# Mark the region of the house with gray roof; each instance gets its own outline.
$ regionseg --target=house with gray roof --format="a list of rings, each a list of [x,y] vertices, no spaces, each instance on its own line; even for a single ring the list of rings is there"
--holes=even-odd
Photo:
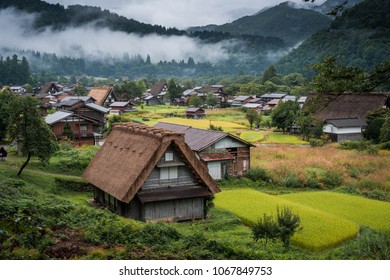
[[[365,121],[358,118],[352,118],[348,119],[330,119],[325,121],[323,128],[323,132],[329,135],[332,141],[337,142],[362,140],[363,138],[362,131],[367,125]]]
[[[184,134],[185,141],[192,151],[194,151],[202,162],[207,166],[210,174],[214,179],[218,180],[222,179],[226,176],[242,176],[246,175],[250,167],[250,149],[253,145],[234,135],[221,131],[207,130],[195,128],[190,126],[180,125],[162,122],[158,122],[154,127],[161,128]]]

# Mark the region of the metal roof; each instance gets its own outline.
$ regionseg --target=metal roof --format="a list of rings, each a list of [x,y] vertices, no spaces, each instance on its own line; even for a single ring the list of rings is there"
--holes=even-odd
[[[85,106],[95,110],[99,111],[103,113],[107,113],[111,110],[108,108],[106,108],[97,104],[93,103],[86,103]]]
[[[212,130],[207,130],[195,128],[189,126],[179,125],[161,122],[158,122],[154,127],[167,129],[175,132],[184,133],[185,141],[191,150],[199,152],[209,147],[213,144],[226,137],[232,138],[247,145],[253,146],[253,145],[245,141],[240,138],[225,132]]]
[[[334,126],[339,128],[348,127],[362,127],[367,125],[365,121],[357,118],[354,118],[350,119],[332,119],[326,120],[326,123],[328,123]]]
[[[74,114],[72,113],[74,112],[64,111],[58,111],[54,113],[46,116],[45,118],[45,122],[50,125],[60,121]]]
[[[286,93],[279,92],[277,93],[270,93],[262,95],[261,98],[267,98],[278,99],[282,98],[287,95],[289,94]]]
[[[108,106],[112,107],[124,107],[130,103],[128,102],[114,102]]]

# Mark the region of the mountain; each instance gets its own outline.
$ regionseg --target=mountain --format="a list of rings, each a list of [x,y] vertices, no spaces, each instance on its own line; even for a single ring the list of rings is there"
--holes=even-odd
[[[244,34],[262,36],[270,36],[279,38],[286,42],[287,45],[293,46],[302,41],[317,31],[329,27],[332,19],[318,12],[308,9],[304,9],[291,2],[284,2],[274,7],[263,10],[251,16],[247,16],[226,24],[218,26],[208,26],[207,29],[210,30],[230,33],[235,35],[240,34]],[[200,30],[198,26],[196,30]]]
[[[331,27],[325,30],[317,32],[286,56],[279,61],[276,65],[278,72],[283,73],[299,72],[308,75],[314,74],[310,69],[312,64],[318,62],[320,58],[329,55],[339,56],[345,64],[363,67],[368,70],[372,69],[374,66],[390,58],[390,1],[386,0],[366,0],[347,10],[331,24]]]
[[[364,0],[347,0],[349,1],[343,0],[327,0],[322,4],[318,6],[314,6],[313,9],[324,14],[328,14],[333,12],[332,11],[341,5],[343,5],[343,9],[348,9],[353,7],[357,4],[363,1]]]
[[[185,31],[181,31],[175,28],[166,28],[159,25],[153,25],[147,24],[112,13],[107,10],[103,10],[98,7],[75,5],[69,5],[66,9],[64,6],[57,4],[52,4],[39,0],[1,0],[0,5],[0,9],[13,8],[31,14],[35,14],[36,16],[32,26],[33,29],[42,31],[46,28],[51,28],[55,30],[62,30],[71,27],[77,27],[89,25],[92,25],[99,28],[108,28],[114,31],[122,31],[128,33],[134,33],[144,35],[148,34],[171,35],[181,35],[185,34]]]

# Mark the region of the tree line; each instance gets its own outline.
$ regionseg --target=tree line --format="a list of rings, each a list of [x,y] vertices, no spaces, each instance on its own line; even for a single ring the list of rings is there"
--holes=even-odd
[[[24,56],[20,60],[16,54],[11,57],[7,56],[6,58],[0,57],[0,84],[7,85],[22,85],[28,83],[30,78],[30,71],[29,64],[27,60]]]

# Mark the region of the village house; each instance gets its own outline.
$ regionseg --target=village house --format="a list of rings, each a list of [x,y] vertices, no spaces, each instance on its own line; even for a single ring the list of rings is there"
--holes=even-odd
[[[231,106],[240,107],[247,103],[251,100],[255,98],[252,96],[240,95],[242,96],[238,96],[233,99],[231,103]]]
[[[335,141],[355,140],[362,139],[362,133],[366,125],[366,117],[367,113],[381,108],[390,108],[390,93],[355,93],[333,94],[323,94],[319,95],[312,92],[307,98],[303,108],[312,111],[316,120],[324,124],[323,129],[324,133],[329,134],[332,140]]]
[[[159,83],[155,83],[152,88],[148,91],[149,96],[153,96],[158,99],[161,104],[163,104],[171,101],[168,93],[168,84],[164,82],[157,82]]]
[[[93,159],[85,171],[82,177],[95,186],[94,193],[95,201],[107,206],[112,211],[125,217],[143,221],[165,220],[178,221],[206,218],[206,201],[221,190],[209,174],[206,167],[200,162],[185,142],[183,134],[135,123],[116,124],[101,149]]]
[[[282,99],[289,94],[285,92],[275,92],[273,93],[268,93],[260,96],[260,97],[264,102],[268,102],[272,100],[278,99],[278,100]]]
[[[110,104],[118,100],[113,90],[113,87],[106,86],[104,87],[95,87],[91,88],[88,94],[88,96],[94,98],[97,105],[100,105],[106,107]]]
[[[124,113],[138,111],[137,109],[133,107],[135,105],[128,101],[125,102],[115,102],[109,105],[110,113],[111,114],[120,115]]]
[[[154,127],[166,129],[180,133],[184,133],[185,141],[188,145],[197,155],[206,167],[207,165],[210,175],[216,180],[223,179],[226,175],[233,176],[245,176],[250,168],[250,149],[253,145],[235,136],[225,132],[219,131],[199,129],[188,126],[162,122],[158,122]]]
[[[155,96],[152,95],[148,96],[143,99],[145,103],[146,106],[150,106],[159,105],[161,104],[160,100]]]
[[[323,132],[329,135],[330,139],[335,142],[350,141],[362,140],[363,138],[362,132],[366,125],[365,121],[357,118],[352,119],[333,119],[335,120],[330,119],[325,121],[323,128]]]
[[[49,125],[51,130],[59,141],[65,139],[64,131],[66,125],[69,125],[72,132],[74,136],[74,141],[81,145],[98,145],[99,142],[102,135],[98,133],[94,132],[94,127],[98,125],[97,121],[83,116],[79,116],[77,113],[70,111],[58,111],[45,117],[45,122]]]
[[[206,115],[205,110],[201,108],[196,107],[194,108],[189,108],[185,111],[185,115],[187,118],[200,119],[205,117]]]

